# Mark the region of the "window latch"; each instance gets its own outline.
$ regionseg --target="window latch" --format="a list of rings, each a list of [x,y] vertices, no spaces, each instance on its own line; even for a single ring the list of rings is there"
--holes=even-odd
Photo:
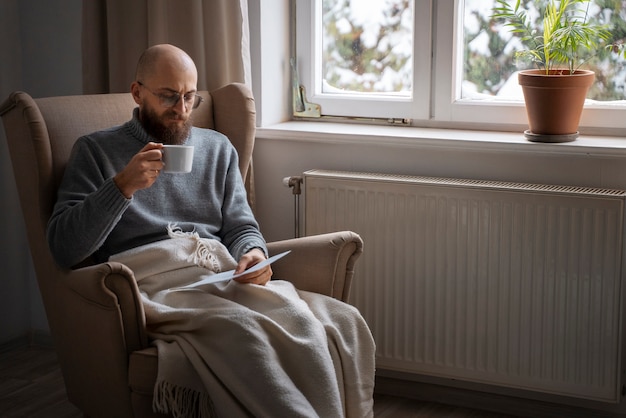
[[[295,58],[291,58],[290,61],[292,69],[292,86],[293,116],[299,117],[316,118],[321,118],[321,106],[318,104],[308,102],[306,96],[306,91],[304,86],[300,84]]]

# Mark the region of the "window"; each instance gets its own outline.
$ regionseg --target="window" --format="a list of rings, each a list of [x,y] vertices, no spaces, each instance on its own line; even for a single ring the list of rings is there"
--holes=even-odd
[[[519,42],[505,27],[490,20],[494,0],[296,0],[296,52],[299,81],[305,88],[308,101],[320,105],[322,115],[360,118],[411,119],[413,125],[461,126],[472,127],[527,124],[521,91],[516,82],[516,73],[521,63],[515,59],[515,50],[519,48]],[[597,71],[597,81],[590,94],[580,127],[595,128],[622,128],[626,126],[621,115],[626,111],[626,61],[615,54],[605,55],[586,66]],[[611,25],[617,42],[626,37],[626,9],[619,0],[595,1],[590,11],[592,18]]]
[[[301,84],[305,86],[309,101],[320,104],[325,115],[394,118],[428,118],[430,90],[431,8],[429,2],[406,0],[334,0],[297,0],[297,67]]]

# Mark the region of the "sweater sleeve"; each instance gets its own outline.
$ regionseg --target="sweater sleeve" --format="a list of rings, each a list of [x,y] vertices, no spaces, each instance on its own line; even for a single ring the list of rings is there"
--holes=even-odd
[[[248,203],[246,191],[238,166],[238,157],[234,149],[230,156],[228,168],[225,180],[225,191],[222,209],[222,217],[223,221],[221,233],[221,237],[223,242],[229,250],[235,260],[239,260],[242,255],[254,248],[261,248],[267,257],[268,253],[265,240],[259,230],[258,224]]]
[[[122,216],[132,199],[126,199],[113,182],[114,173],[105,172],[95,155],[95,150],[89,147],[87,142],[79,140],[74,147],[58,192],[57,200],[47,227],[47,239],[53,256],[58,264],[67,268],[74,266],[93,254],[100,247]]]

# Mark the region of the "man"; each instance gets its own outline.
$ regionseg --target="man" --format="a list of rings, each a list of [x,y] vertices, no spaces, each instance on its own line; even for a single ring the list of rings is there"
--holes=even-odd
[[[147,49],[140,58],[130,92],[138,105],[128,123],[79,138],[72,152],[48,227],[48,242],[58,264],[69,268],[92,256],[97,261],[121,261],[133,270],[142,296],[149,335],[158,348],[159,364],[154,409],[163,412],[173,411],[178,416],[279,416],[372,416],[374,345],[368,328],[356,309],[333,299],[297,290],[287,282],[269,281],[273,272],[269,266],[243,275],[234,282],[214,284],[198,289],[183,289],[208,275],[233,268],[237,274],[266,259],[267,247],[249,206],[239,170],[237,153],[226,137],[214,131],[191,127],[191,112],[201,102],[197,92],[197,70],[190,56],[173,45],[157,45]],[[163,174],[162,144],[194,145],[193,173],[182,175]]]

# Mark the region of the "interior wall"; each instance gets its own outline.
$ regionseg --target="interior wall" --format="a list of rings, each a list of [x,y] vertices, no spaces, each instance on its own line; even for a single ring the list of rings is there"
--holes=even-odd
[[[257,126],[263,126],[281,122],[288,119],[291,108],[291,91],[283,86],[290,86],[291,68],[290,63],[286,57],[291,57],[291,47],[290,38],[286,31],[290,24],[290,0],[264,0],[263,2],[255,1],[249,1],[250,45],[251,61],[253,70],[252,85],[253,93],[256,100],[256,116]]]
[[[0,100],[4,101],[12,91],[19,90],[25,91],[35,97],[78,94],[82,93],[81,44],[80,38],[82,0],[1,0],[0,5]],[[0,301],[0,344],[35,333],[49,334],[49,330],[38,289],[27,243],[25,231],[3,129],[0,129],[0,226],[0,262],[2,266]]]

